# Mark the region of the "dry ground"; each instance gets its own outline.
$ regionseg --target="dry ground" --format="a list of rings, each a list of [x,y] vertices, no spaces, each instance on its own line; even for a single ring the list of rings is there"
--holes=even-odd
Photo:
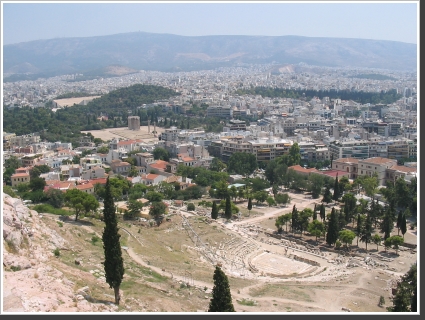
[[[99,138],[105,141],[111,140],[115,138],[128,139],[141,139],[146,141],[144,142],[158,141],[158,139],[152,132],[154,131],[154,127],[152,124],[148,130],[148,126],[141,126],[139,130],[130,130],[126,127],[118,128],[111,128],[100,130],[82,131],[82,133],[86,133],[90,132],[95,138]],[[163,132],[163,128],[156,127],[157,136]]]
[[[182,225],[182,216],[173,214],[170,221],[166,221],[158,227],[150,227],[134,225],[127,222],[120,222],[123,249],[123,256],[126,270],[124,280],[121,286],[125,303],[120,309],[132,312],[194,312],[207,310],[213,284],[212,280],[214,268],[200,253]],[[234,307],[239,312],[342,312],[342,308],[348,308],[355,312],[386,312],[385,308],[378,307],[378,302],[381,295],[385,298],[386,306],[390,305],[391,288],[396,275],[403,275],[417,259],[416,253],[401,250],[397,256],[391,248],[386,255],[393,259],[389,264],[393,271],[363,266],[347,269],[344,264],[336,264],[332,262],[339,254],[334,252],[327,259],[321,259],[322,270],[319,274],[310,278],[291,278],[283,279],[257,276],[256,278],[238,277],[228,273]],[[101,221],[86,218],[84,223],[64,222],[60,224],[57,216],[45,215],[44,219],[48,225],[69,241],[71,250],[62,250],[60,258],[51,260],[56,264],[62,264],[64,273],[79,286],[89,285],[93,298],[102,301],[113,301],[113,290],[108,288],[101,274],[102,270],[103,249],[100,241],[93,240],[95,236],[101,237],[103,226]],[[241,231],[245,225],[255,224],[275,231],[274,220],[276,216],[291,211],[293,203],[286,208],[257,207],[249,214],[245,211],[242,220],[226,224],[220,219],[216,222],[209,222],[206,217],[187,215],[191,225],[205,244],[217,248],[234,237],[242,237]],[[277,268],[292,265],[290,260],[268,254],[256,258],[257,264],[275,263]],[[302,201],[302,195],[292,195],[297,202],[297,208],[313,206],[314,200]],[[283,247],[262,243],[263,248],[280,255]],[[363,243],[357,248],[355,239],[350,251],[366,255]],[[407,242],[416,243],[416,235],[409,231],[405,236]],[[369,245],[369,253],[385,254],[382,246],[377,253],[376,245]],[[83,260],[81,266],[77,266],[73,263],[76,258]],[[303,240],[314,240],[314,236],[302,235]],[[190,288],[185,287],[181,282],[189,283]],[[240,208],[246,208],[246,203],[241,203]]]

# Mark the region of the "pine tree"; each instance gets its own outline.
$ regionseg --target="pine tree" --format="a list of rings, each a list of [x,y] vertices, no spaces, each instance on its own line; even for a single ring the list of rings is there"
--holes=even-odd
[[[218,208],[216,202],[213,202],[211,214],[211,218],[215,220],[218,218]]]
[[[326,242],[328,245],[332,245],[335,244],[338,239],[339,234],[338,225],[338,219],[334,208],[332,208],[332,209],[328,226],[328,228],[326,236]]]
[[[124,268],[122,255],[120,241],[119,243],[120,236],[118,232],[117,220],[114,203],[108,176],[105,191],[104,208],[103,213],[105,225],[104,231],[102,237],[105,256],[104,266],[106,281],[110,287],[114,289],[115,299],[115,303],[119,306],[120,298],[119,290],[124,274]]]
[[[231,205],[230,196],[228,196],[226,197],[225,212],[225,218],[227,219],[231,219],[232,215]]]
[[[234,307],[232,303],[232,299],[229,284],[228,279],[224,272],[223,272],[219,266],[216,267],[213,278],[214,282],[214,286],[212,292],[212,298],[210,301],[208,312],[235,312]]]

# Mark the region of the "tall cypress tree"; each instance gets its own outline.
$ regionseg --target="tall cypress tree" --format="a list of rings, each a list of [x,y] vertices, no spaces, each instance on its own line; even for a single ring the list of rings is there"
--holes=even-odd
[[[216,202],[213,202],[211,214],[211,218],[216,220],[218,217],[218,208]]]
[[[322,203],[320,207],[320,216],[322,220],[323,223],[326,217],[325,212],[325,207],[323,203]]]
[[[108,176],[105,191],[104,208],[103,213],[105,225],[104,231],[102,237],[105,256],[104,266],[106,281],[110,287],[114,289],[115,298],[115,302],[118,306],[120,301],[119,289],[123,278],[124,272],[123,260],[122,255],[120,241],[119,243],[120,236],[118,232],[117,220],[114,203]]]
[[[228,196],[226,197],[225,210],[225,218],[227,219],[231,219],[232,215],[231,204],[230,200],[230,196]]]
[[[401,210],[400,210],[398,214],[396,226],[398,230],[398,235],[399,235],[402,222],[403,216],[403,214]]]
[[[366,247],[366,252],[367,250],[367,246],[372,240],[372,221],[370,215],[371,214],[367,214],[366,219],[364,226],[364,228],[362,228],[361,234],[360,241],[364,242]]]
[[[223,272],[219,266],[216,267],[213,278],[214,282],[214,286],[212,292],[212,298],[210,301],[208,312],[235,312],[232,300],[228,279],[224,272]]]
[[[404,239],[404,236],[407,230],[407,224],[406,217],[405,213],[403,213],[401,223],[400,229],[402,233]]]
[[[359,239],[361,235],[362,229],[362,221],[361,216],[362,215],[358,214],[357,219],[356,233],[357,239],[357,247],[358,245]]]
[[[295,204],[294,204],[291,217],[291,225],[292,231],[295,235],[295,231],[298,230],[299,217],[298,210],[296,208]]]
[[[338,200],[340,196],[339,183],[338,178],[338,174],[337,174],[334,185],[334,191],[332,199],[335,201],[339,201]]]
[[[338,225],[339,231],[343,229],[347,223],[345,219],[345,213],[344,215],[343,210],[339,210],[338,219]]]
[[[326,242],[328,245],[332,245],[336,243],[337,240],[339,235],[338,220],[334,207],[332,209],[329,222],[328,229],[326,236]]]
[[[247,207],[249,211],[250,212],[252,208],[252,200],[251,196],[248,200],[248,206]]]
[[[381,232],[384,233],[384,240],[386,240],[390,236],[393,229],[393,224],[395,219],[394,212],[393,210],[392,212],[391,206],[388,206],[385,211],[384,216],[381,222]]]
[[[316,204],[315,204],[313,212],[313,220],[317,220],[317,211]]]
[[[326,187],[322,200],[322,202],[330,203],[332,200],[332,194],[331,194],[329,186],[326,186]]]

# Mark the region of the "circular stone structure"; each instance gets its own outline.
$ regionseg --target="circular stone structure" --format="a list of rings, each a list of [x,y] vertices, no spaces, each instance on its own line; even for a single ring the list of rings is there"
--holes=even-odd
[[[251,263],[258,271],[271,276],[284,277],[290,276],[295,277],[300,274],[305,274],[316,269],[316,268],[309,264],[292,259],[292,258],[268,252],[264,252],[252,258]]]

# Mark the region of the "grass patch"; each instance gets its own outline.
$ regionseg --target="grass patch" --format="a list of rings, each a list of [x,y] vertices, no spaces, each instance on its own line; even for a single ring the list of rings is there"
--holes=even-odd
[[[255,306],[256,304],[254,300],[246,299],[245,298],[239,301],[239,299],[237,302],[242,305],[247,306]]]
[[[128,290],[132,289],[135,285],[139,285],[134,281],[123,281],[120,286],[120,289],[123,290]]]
[[[19,252],[19,248],[16,245],[12,240],[5,240],[6,244],[5,248],[7,252],[11,253],[15,253],[15,254]]]
[[[11,266],[10,269],[15,272],[18,271],[22,270],[21,269],[21,267],[19,266]]]
[[[264,286],[250,290],[249,294],[254,297],[263,296],[275,297],[291,299],[311,302],[313,301],[308,293],[303,290],[297,286],[281,285],[264,285]],[[307,290],[309,289],[304,289]]]
[[[153,270],[150,274],[150,277],[146,278],[146,281],[151,282],[163,282],[167,280],[167,277],[165,277],[158,273],[154,271]]]
[[[38,212],[39,213],[48,213],[58,215],[70,216],[74,213],[69,211],[68,210],[55,208],[52,206],[48,204],[37,204],[39,205],[35,205],[32,209]]]
[[[93,237],[92,235],[91,242],[94,246],[95,245],[102,240],[101,239],[101,238],[95,235]]]

